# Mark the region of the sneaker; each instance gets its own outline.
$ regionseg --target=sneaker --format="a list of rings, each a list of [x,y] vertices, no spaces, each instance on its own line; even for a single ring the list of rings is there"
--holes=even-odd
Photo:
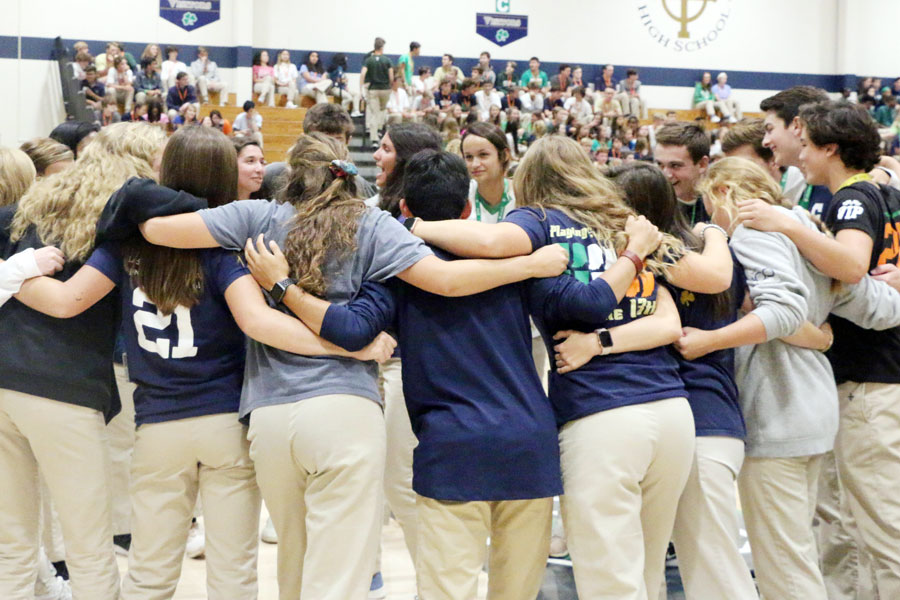
[[[363,115],[363,113],[357,110],[358,111],[354,111],[349,115],[352,117],[362,117]]]
[[[718,123],[722,120],[721,119],[719,116],[715,115],[709,118],[712,123]]]
[[[261,541],[271,544],[277,544],[278,542],[277,534],[274,527],[271,517],[269,517],[261,533],[260,537]]]
[[[58,575],[55,569],[43,551],[41,549],[38,560],[38,573],[34,588],[34,594],[35,600],[72,600],[72,593],[68,582]]]
[[[386,590],[381,572],[378,572],[373,575],[367,598],[369,600],[381,600],[386,598],[387,596]]]
[[[286,103],[285,107],[289,109],[295,109],[299,107],[294,103],[289,101],[289,102]]]
[[[733,124],[738,122],[739,121],[735,116],[731,116],[732,117],[729,117],[728,121]]]
[[[562,558],[568,556],[567,542],[565,537],[557,535],[553,535],[551,538],[549,556],[553,558]]]
[[[379,148],[380,144],[381,143],[377,140],[373,140],[371,143],[371,147],[373,150],[377,150]]]
[[[205,533],[199,522],[194,521],[191,526],[187,540],[185,551],[186,555],[191,558],[198,559],[203,558],[205,551]]]
[[[127,557],[129,552],[131,540],[131,534],[121,534],[119,535],[114,535],[113,540],[115,552],[118,555]]]

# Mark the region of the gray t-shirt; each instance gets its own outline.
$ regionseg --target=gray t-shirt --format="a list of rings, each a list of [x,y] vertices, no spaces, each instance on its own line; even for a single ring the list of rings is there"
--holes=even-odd
[[[377,364],[339,357],[309,357],[291,354],[251,340],[248,346],[245,374],[240,406],[241,418],[260,407],[294,402],[308,398],[334,394],[348,394],[368,398],[380,404],[381,400],[377,385]],[[358,224],[356,251],[339,260],[332,259],[325,264],[324,271],[327,284],[326,299],[332,303],[346,304],[356,296],[363,281],[385,281],[433,253],[422,241],[411,234],[386,211],[367,207]],[[296,209],[289,203],[280,204],[270,200],[244,200],[199,212],[210,233],[222,247],[241,250],[249,237],[255,239],[260,234],[283,247]],[[279,310],[289,313],[282,305]]]

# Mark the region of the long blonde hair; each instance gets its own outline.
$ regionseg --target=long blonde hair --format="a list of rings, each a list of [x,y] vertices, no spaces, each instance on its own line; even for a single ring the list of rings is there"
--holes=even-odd
[[[97,221],[109,197],[131,177],[157,178],[152,165],[160,154],[166,135],[156,127],[143,123],[119,123],[104,128],[80,154],[73,167],[52,177],[37,181],[22,198],[11,225],[11,240],[15,241],[21,238],[29,227],[34,226],[42,243],[58,245],[70,261],[83,262],[93,249]]]
[[[714,208],[713,213],[721,209],[729,216],[732,231],[738,224],[738,202],[743,200],[760,199],[771,205],[792,209],[792,204],[784,195],[779,185],[766,170],[753,161],[738,157],[726,157],[710,165],[705,176],[698,185],[698,191]],[[823,233],[831,235],[827,227],[816,217],[810,214],[810,218]]]
[[[516,201],[519,206],[532,206],[543,210],[554,209],[561,211],[575,221],[589,227],[598,241],[613,247],[617,253],[624,250],[628,242],[624,225],[629,216],[637,216],[636,212],[626,204],[621,189],[594,168],[586,152],[579,143],[565,136],[548,136],[535,141],[517,167],[513,180]],[[674,264],[686,251],[684,243],[673,236],[664,233],[663,241],[657,250],[647,258],[646,265],[655,275],[664,275],[668,264]]]
[[[6,206],[18,202],[36,179],[36,169],[28,155],[20,149],[0,147],[0,206]]]
[[[332,160],[348,160],[348,148],[333,138],[317,132],[300,136],[287,157],[290,170],[289,181],[281,193],[280,200],[291,203],[297,211],[285,240],[284,252],[290,266],[291,274],[301,288],[314,295],[324,296],[327,285],[323,270],[325,263],[341,259],[355,250],[358,221],[366,207],[358,197],[356,182],[353,177],[337,177],[331,168]]]

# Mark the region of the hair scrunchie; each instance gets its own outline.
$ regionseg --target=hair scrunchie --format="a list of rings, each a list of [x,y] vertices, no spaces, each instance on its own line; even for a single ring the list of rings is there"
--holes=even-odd
[[[346,178],[355,177],[358,173],[357,167],[352,163],[348,161],[340,160],[337,159],[330,162],[329,168],[335,177]]]

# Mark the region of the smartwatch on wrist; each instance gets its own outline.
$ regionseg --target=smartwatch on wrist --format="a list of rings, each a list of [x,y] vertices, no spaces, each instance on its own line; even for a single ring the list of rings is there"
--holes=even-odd
[[[276,283],[270,291],[269,289],[269,295],[276,304],[280,304],[285,296],[287,290],[291,285],[295,285],[296,281],[290,278],[286,278]]]
[[[412,233],[413,229],[420,219],[417,217],[411,217],[404,220],[403,225],[408,231]]]
[[[594,330],[597,336],[601,347],[601,356],[611,353],[613,342],[611,335],[608,329],[604,328]]]

